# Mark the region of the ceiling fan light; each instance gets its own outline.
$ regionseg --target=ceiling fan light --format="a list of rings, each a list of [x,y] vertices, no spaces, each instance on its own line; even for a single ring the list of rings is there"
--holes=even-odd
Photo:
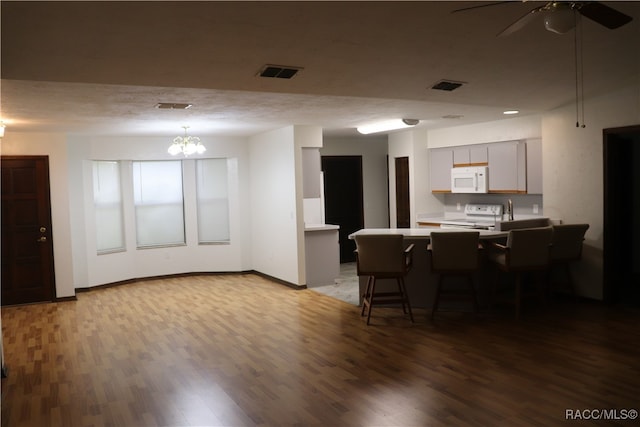
[[[576,23],[575,10],[568,8],[563,9],[557,9],[546,14],[544,21],[545,28],[549,31],[559,34],[564,34],[573,29]]]

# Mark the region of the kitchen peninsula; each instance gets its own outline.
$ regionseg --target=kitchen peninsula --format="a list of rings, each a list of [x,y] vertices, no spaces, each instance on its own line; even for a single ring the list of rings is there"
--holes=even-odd
[[[414,244],[412,269],[405,278],[405,283],[411,306],[417,308],[430,308],[434,298],[436,278],[431,272],[429,255],[427,249],[431,232],[435,231],[442,232],[464,231],[473,232],[479,232],[481,241],[498,240],[504,240],[507,235],[507,231],[458,229],[449,228],[445,229],[437,227],[423,227],[415,228],[362,229],[351,234],[348,238],[353,239],[358,235],[372,235],[376,234],[395,235],[400,234],[404,236],[405,245]],[[486,300],[490,276],[487,274],[490,270],[483,257],[481,257],[481,267],[476,276],[476,284],[481,306]],[[377,289],[382,291],[396,289],[395,279],[380,279],[377,283]],[[367,277],[359,277],[359,295],[363,295],[366,289]]]

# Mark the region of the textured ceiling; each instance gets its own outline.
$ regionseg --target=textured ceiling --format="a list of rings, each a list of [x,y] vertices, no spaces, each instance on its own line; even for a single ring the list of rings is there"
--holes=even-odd
[[[452,14],[452,10],[480,2],[241,2],[30,2],[2,1],[1,115],[9,124],[7,131],[55,131],[98,134],[173,135],[184,125],[190,125],[194,134],[249,135],[290,124],[322,125],[327,134],[352,135],[356,126],[387,118],[421,118],[423,127],[438,127],[501,119],[503,109],[518,109],[524,114],[534,114],[575,102],[574,33],[559,35],[543,30],[542,15],[522,30],[507,37],[495,37],[498,32],[542,2],[511,3]],[[628,25],[613,31],[583,18],[584,94],[599,94],[640,80],[640,2],[605,2],[635,19]],[[293,80],[267,79],[256,76],[265,63],[303,67]],[[428,88],[443,78],[468,83],[454,92],[435,91]],[[182,102],[194,104],[188,111],[154,109],[157,102]],[[442,119],[448,115],[463,115],[458,119]]]

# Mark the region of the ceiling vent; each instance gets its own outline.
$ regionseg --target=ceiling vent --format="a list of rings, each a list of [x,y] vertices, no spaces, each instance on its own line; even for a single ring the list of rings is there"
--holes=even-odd
[[[192,104],[184,103],[157,103],[155,107],[159,109],[165,109],[184,110],[192,107]]]
[[[303,68],[299,67],[288,66],[270,65],[265,65],[261,70],[258,75],[261,77],[275,78],[286,79],[291,79]]]
[[[448,91],[452,91],[460,87],[464,84],[466,84],[464,82],[460,82],[448,80],[441,80],[432,86],[431,89],[438,90]]]

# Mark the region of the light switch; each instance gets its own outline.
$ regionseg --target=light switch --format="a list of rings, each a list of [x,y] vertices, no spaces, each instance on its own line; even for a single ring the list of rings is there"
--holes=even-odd
[[[534,214],[538,214],[539,210],[539,205],[537,204],[533,204],[533,212]]]

